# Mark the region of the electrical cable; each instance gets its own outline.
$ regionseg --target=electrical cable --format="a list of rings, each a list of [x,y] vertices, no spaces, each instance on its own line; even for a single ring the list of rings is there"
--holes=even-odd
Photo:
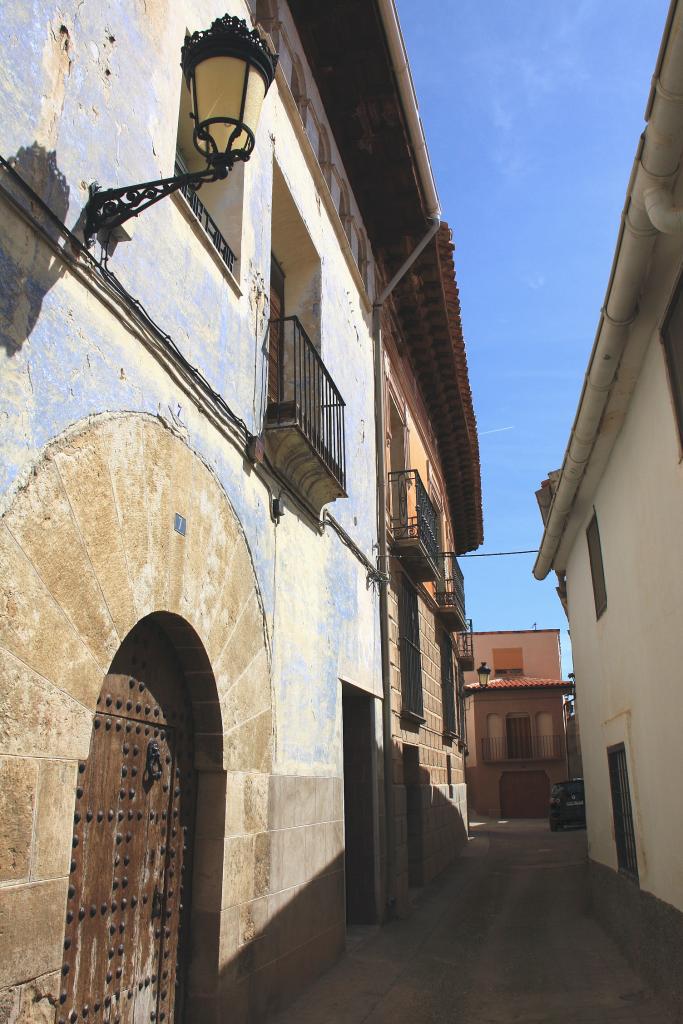
[[[180,365],[210,400],[217,406],[240,435],[239,452],[248,459],[247,446],[253,436],[245,421],[234,412],[219,393],[214,390],[203,373],[186,358],[174,340],[153,318],[138,299],[131,294],[108,266],[109,251],[104,245],[102,260],[97,260],[79,238],[72,232],[1,154],[0,165],[20,187],[32,203],[41,210],[69,242],[77,257],[82,258],[104,283],[107,288],[128,310],[144,330],[151,332],[171,351]],[[264,455],[262,471],[259,463],[254,464],[257,473],[269,473],[278,483],[292,504],[305,514],[314,519],[320,533],[328,522],[342,541],[367,570],[368,578],[374,583],[385,577],[366,557],[350,536],[332,516],[326,511],[321,522],[312,509],[291,490],[286,480],[268,458]],[[47,235],[46,229],[31,212],[20,206],[14,196],[3,188],[7,197],[42,235]],[[73,263],[74,259],[48,235],[48,240],[66,262]]]
[[[467,553],[458,555],[458,558],[473,558],[494,557],[498,557],[515,555],[534,554],[538,554],[538,549],[527,549],[523,550],[479,553]]]

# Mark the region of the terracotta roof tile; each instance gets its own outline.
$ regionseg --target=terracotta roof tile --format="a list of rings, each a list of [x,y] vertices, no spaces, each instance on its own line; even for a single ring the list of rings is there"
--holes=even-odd
[[[484,690],[501,689],[536,688],[554,688],[573,689],[571,681],[552,679],[517,676],[514,677],[490,679],[487,687],[481,688],[478,683],[470,683],[465,685],[465,690],[472,692],[483,692]]]

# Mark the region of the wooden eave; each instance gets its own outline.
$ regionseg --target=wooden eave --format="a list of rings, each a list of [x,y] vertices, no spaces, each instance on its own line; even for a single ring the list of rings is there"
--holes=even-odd
[[[483,527],[480,462],[476,421],[473,406],[461,320],[450,227],[443,222],[435,238],[397,288],[393,297],[394,303],[411,361],[436,434],[452,521],[456,554],[461,554],[479,546],[483,540]]]

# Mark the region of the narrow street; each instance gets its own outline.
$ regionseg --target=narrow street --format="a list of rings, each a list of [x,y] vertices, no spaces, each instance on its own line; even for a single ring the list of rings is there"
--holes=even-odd
[[[586,833],[581,831],[550,833],[546,821],[474,822],[468,847],[456,865],[430,886],[416,894],[413,917],[379,929],[354,930],[349,934],[347,956],[276,1020],[278,1024],[430,1024],[452,1022],[475,1024],[546,1024],[586,1024],[655,1022],[671,1024],[676,1020],[645,987],[598,925],[587,914]]]

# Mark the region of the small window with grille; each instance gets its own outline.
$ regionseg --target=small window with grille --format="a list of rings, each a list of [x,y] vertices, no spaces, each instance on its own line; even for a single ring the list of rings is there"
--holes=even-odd
[[[186,202],[185,209],[207,244],[235,279],[239,277],[239,255],[241,246],[244,192],[244,164],[238,161],[226,179],[201,185],[197,190],[184,185],[181,192]],[[207,163],[194,146],[190,91],[183,77],[181,87],[174,174],[184,174],[202,169]]]
[[[599,529],[595,512],[586,531],[586,533],[596,613],[597,618],[601,617],[607,606],[607,598]]]
[[[672,303],[666,315],[661,334],[665,352],[668,374],[680,441],[683,446],[683,276],[679,281]]]
[[[419,629],[418,598],[415,590],[403,576],[399,600],[399,630],[402,700],[402,712],[407,715],[423,718],[423,695]]]
[[[616,850],[619,870],[638,881],[637,852],[631,802],[627,763],[624,744],[607,749],[613,813]]]
[[[443,632],[440,643],[441,671],[443,718],[443,730],[444,734],[453,736],[457,735],[458,724],[456,714],[455,681],[453,667],[453,653],[451,637]]]

